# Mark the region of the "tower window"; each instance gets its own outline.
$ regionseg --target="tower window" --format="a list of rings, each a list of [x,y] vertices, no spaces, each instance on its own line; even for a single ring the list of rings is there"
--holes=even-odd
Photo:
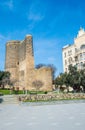
[[[19,62],[17,62],[17,65],[19,65]]]

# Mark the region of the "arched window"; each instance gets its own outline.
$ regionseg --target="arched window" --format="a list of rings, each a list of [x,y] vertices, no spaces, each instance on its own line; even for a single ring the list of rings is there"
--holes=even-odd
[[[81,45],[80,49],[85,49],[85,44],[84,44],[82,45]]]
[[[72,57],[68,57],[70,58],[68,60],[69,64],[71,64],[73,60]]]

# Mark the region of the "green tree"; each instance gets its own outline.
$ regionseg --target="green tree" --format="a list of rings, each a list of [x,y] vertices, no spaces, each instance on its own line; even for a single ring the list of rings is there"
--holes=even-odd
[[[35,66],[37,67],[34,68],[38,69],[42,67],[47,66],[45,64],[41,63]]]
[[[55,85],[57,85],[58,87],[58,85],[62,86],[63,84],[63,73],[59,73],[61,74],[56,78],[55,77],[54,83],[55,81]]]
[[[5,85],[10,83],[10,73],[6,71],[0,71],[0,86],[3,86],[3,89]]]
[[[69,68],[69,73],[71,76],[71,80],[70,84],[73,88],[75,91],[79,92],[80,90],[81,81],[80,80],[80,72],[78,71],[76,66],[74,66],[70,65]]]
[[[85,91],[85,69],[83,70],[81,70],[80,73],[80,84],[83,88],[84,93]]]
[[[62,85],[66,85],[66,87],[70,86],[73,87],[74,90],[78,92],[79,90],[80,92],[80,86],[83,85],[84,87],[84,75],[83,77],[84,73],[83,75],[80,73],[81,72],[77,70],[76,66],[74,66],[70,65],[69,68],[69,72],[67,73],[62,73],[59,75],[60,76],[55,79],[55,83],[62,86]],[[82,85],[81,82],[81,76],[82,78]]]

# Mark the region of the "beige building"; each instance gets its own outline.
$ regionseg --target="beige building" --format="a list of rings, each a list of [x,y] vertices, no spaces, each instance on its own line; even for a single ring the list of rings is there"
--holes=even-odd
[[[83,69],[83,65],[85,62],[85,32],[83,28],[79,28],[81,29],[79,30],[77,36],[74,40],[74,43],[73,44],[64,46],[62,50],[63,58],[63,66],[64,72],[68,72],[68,67],[70,64],[74,66],[75,65],[76,65],[78,70]]]
[[[51,68],[45,67],[43,67],[39,69],[35,69],[34,66],[34,60],[33,43],[33,39],[31,35],[27,35],[25,38],[25,40],[21,41],[14,40],[7,42],[6,47],[6,57],[5,66],[5,70],[10,72],[11,74],[11,79],[13,83],[14,81],[15,87],[20,87],[18,88],[23,89],[25,88],[27,90],[35,90],[35,88],[33,84],[33,82],[37,82],[38,81],[42,82],[42,86],[41,86],[40,90],[47,91],[51,91],[52,89],[52,72]]]

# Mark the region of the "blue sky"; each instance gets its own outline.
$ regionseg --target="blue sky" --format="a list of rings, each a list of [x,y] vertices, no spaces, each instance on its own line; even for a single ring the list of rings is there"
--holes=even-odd
[[[63,72],[62,57],[62,47],[67,44],[73,43],[73,40],[76,36],[80,26],[84,28],[85,28],[85,1],[83,0],[0,0],[0,70],[4,70],[5,58],[5,45],[8,40],[22,40],[24,39],[26,34],[32,34],[33,36],[34,55],[35,59],[35,65],[39,64],[40,63],[49,64],[53,64],[56,66],[57,70],[56,75],[57,75],[61,72]]]

